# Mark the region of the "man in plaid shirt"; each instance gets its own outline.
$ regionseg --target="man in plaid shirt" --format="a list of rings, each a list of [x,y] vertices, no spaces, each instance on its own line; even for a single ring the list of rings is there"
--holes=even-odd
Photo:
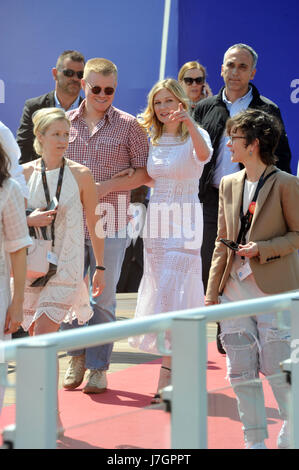
[[[104,267],[96,267],[90,239],[86,228],[85,257],[85,272],[89,267],[91,280],[95,269],[105,269],[105,278],[106,286],[101,296],[91,299],[91,304],[94,314],[88,325],[95,325],[115,321],[116,290],[127,243],[126,233],[127,211],[130,200],[130,190],[147,183],[149,179],[146,169],[148,153],[148,143],[147,136],[134,117],[112,106],[117,84],[117,68],[110,60],[94,58],[88,61],[85,66],[82,87],[85,93],[85,99],[78,108],[67,113],[71,122],[69,146],[65,156],[90,168],[96,181],[99,200],[98,213],[103,216],[106,237],[104,257]],[[106,371],[109,367],[113,344],[88,348],[84,351],[71,352],[70,364],[64,379],[64,388],[74,389],[82,383],[86,369],[89,369],[88,381],[83,390],[84,393],[102,393],[107,387]],[[136,169],[132,176],[114,176],[131,166]],[[68,325],[69,328],[78,326]]]

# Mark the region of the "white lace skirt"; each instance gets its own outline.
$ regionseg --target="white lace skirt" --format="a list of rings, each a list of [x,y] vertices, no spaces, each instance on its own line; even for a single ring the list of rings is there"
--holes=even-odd
[[[204,293],[202,279],[202,274],[200,250],[192,251],[184,250],[166,249],[163,254],[160,251],[160,256],[157,256],[157,251],[149,252],[145,250],[144,274],[141,281],[138,293],[137,304],[135,314],[135,318],[139,318],[157,314],[200,307],[204,306]],[[155,354],[161,354],[158,349],[156,334],[149,333],[133,338],[129,338],[130,345],[141,350]],[[164,348],[171,349],[171,336],[169,330],[165,335]]]
[[[45,287],[30,287],[31,281],[27,280],[26,283],[24,309],[24,318],[22,326],[26,332],[34,322],[44,314],[55,323],[59,324],[63,322],[70,323],[76,318],[79,324],[84,324],[92,317],[93,311],[90,305],[88,290],[86,285],[83,280],[77,287],[64,285],[63,286],[51,279]],[[46,290],[50,291],[50,295],[47,299]],[[63,289],[65,296],[61,296],[61,289]],[[61,300],[63,297],[63,303]]]

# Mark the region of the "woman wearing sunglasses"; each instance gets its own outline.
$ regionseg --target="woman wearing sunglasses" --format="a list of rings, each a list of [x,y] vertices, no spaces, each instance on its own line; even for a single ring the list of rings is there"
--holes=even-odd
[[[0,343],[11,336],[10,334],[16,332],[21,324],[23,317],[23,309],[24,291],[26,271],[26,247],[32,244],[28,231],[25,214],[24,198],[22,194],[19,186],[14,180],[10,178],[10,166],[9,158],[0,142]],[[0,383],[0,414],[2,406],[4,394],[4,387]],[[10,271],[12,271],[13,283],[13,294],[11,299],[10,290]],[[1,377],[3,371],[8,366],[0,360]]]
[[[139,289],[135,317],[139,317],[195,307],[203,305],[204,297],[201,276],[201,258],[200,254],[202,235],[202,217],[201,206],[198,200],[198,181],[204,166],[210,159],[212,152],[210,139],[206,131],[198,127],[188,113],[188,100],[180,84],[175,79],[166,79],[157,83],[149,93],[147,108],[139,117],[140,123],[147,131],[151,139],[147,170],[152,179],[153,193],[148,206],[145,227],[143,231],[144,247],[144,272]],[[159,354],[156,334],[146,334],[142,336],[130,339],[130,344],[144,351]],[[164,356],[157,388],[157,393],[152,402],[157,403],[161,402],[160,391],[171,381],[171,356]],[[165,341],[165,348],[170,349],[170,337],[167,331]]]
[[[205,305],[252,299],[299,289],[299,214],[298,210],[299,194],[299,179],[275,168],[276,157],[274,153],[280,136],[279,124],[274,117],[262,111],[254,110],[247,110],[228,120],[226,129],[230,139],[227,144],[231,152],[231,161],[243,164],[245,168],[238,172],[222,178],[219,190],[219,204],[218,233],[210,271],[205,301]],[[284,421],[277,442],[278,448],[287,448],[289,444],[288,401],[288,385],[279,364],[290,356],[290,330],[281,328],[275,312],[248,317],[227,319],[221,322],[221,340],[227,356],[228,376],[236,394],[247,448],[256,449],[266,448],[264,441],[267,437],[267,425],[262,384],[257,380],[260,372],[267,376],[278,404],[280,417]],[[290,319],[284,318],[287,324]]]
[[[178,74],[178,80],[183,88],[186,94],[190,101],[190,111],[191,115],[192,115],[196,105],[199,101],[209,96],[212,96],[212,92],[209,85],[206,81],[206,71],[205,67],[196,61],[191,61],[184,64],[181,68]]]

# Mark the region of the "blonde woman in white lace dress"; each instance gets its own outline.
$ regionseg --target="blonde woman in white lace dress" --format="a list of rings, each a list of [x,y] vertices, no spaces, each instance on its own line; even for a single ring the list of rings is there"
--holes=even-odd
[[[51,239],[51,233],[50,226],[55,215],[54,225],[55,243],[52,249],[57,267],[56,273],[49,279],[45,286],[39,287],[32,287],[33,278],[26,281],[24,308],[24,320],[22,326],[33,335],[56,332],[63,321],[71,322],[75,317],[79,323],[86,323],[92,315],[87,288],[83,279],[84,261],[84,249],[83,208],[85,212],[86,220],[90,234],[97,265],[101,269],[97,269],[93,278],[93,297],[101,294],[105,286],[103,260],[104,240],[101,236],[101,231],[98,218],[95,214],[97,201],[96,188],[92,174],[88,168],[63,157],[68,145],[70,123],[62,109],[56,108],[45,108],[36,112],[33,117],[35,139],[34,146],[36,151],[42,158],[28,163],[23,166],[25,176],[29,189],[28,209],[35,209],[26,219],[29,226],[47,228],[47,238]],[[49,211],[44,210],[47,205],[42,178],[42,161],[44,162],[46,178],[51,201],[56,194],[58,180],[61,166],[64,161],[64,170],[58,206],[57,210]]]
[[[0,348],[2,342],[10,338],[12,333],[17,331],[22,321],[23,315],[23,308],[24,292],[26,269],[26,247],[31,245],[31,241],[26,223],[24,197],[19,186],[14,180],[9,177],[9,159],[0,143]],[[0,366],[1,376],[3,376],[7,369],[7,365],[2,360],[0,349]],[[0,383],[0,414],[4,396],[4,387]],[[10,271],[12,270],[14,293],[11,297],[10,284]]]
[[[63,110],[58,108],[47,108],[37,111],[33,117],[35,140],[35,149],[42,158],[28,163],[24,165],[24,172],[30,194],[28,201],[28,208],[35,209],[27,218],[28,226],[47,227],[47,237],[51,239],[50,225],[55,214],[56,216],[54,227],[55,232],[55,245],[52,249],[57,259],[57,270],[44,287],[31,287],[32,280],[28,280],[25,291],[24,314],[23,328],[34,335],[58,331],[61,321],[71,321],[76,317],[80,323],[85,323],[93,315],[89,303],[89,297],[83,278],[84,250],[83,213],[84,207],[98,266],[103,266],[103,255],[104,239],[96,236],[95,229],[99,218],[95,215],[96,201],[96,192],[94,180],[89,169],[63,157],[68,145],[69,131],[70,124]],[[47,204],[43,185],[41,167],[43,161],[45,165],[46,177],[51,201],[55,195],[61,165],[64,159],[65,164],[60,196],[57,210],[49,211],[44,210]],[[93,281],[93,296],[100,295],[104,287],[104,273],[97,269]]]
[[[144,232],[144,273],[139,289],[135,317],[139,317],[195,307],[204,306],[204,296],[201,273],[201,258],[200,253],[202,237],[202,212],[198,197],[198,183],[205,163],[209,162],[212,152],[211,143],[207,132],[197,126],[188,113],[188,100],[178,82],[172,79],[167,79],[157,83],[149,93],[147,108],[141,116],[141,123],[150,134],[151,142],[147,170],[152,179],[153,193],[150,199]],[[130,344],[144,351],[158,354],[156,334],[147,334],[140,337],[130,338]],[[159,390],[170,382],[171,374],[171,357],[163,356],[157,392],[153,402],[160,401]],[[166,336],[166,347],[170,348],[170,337]]]

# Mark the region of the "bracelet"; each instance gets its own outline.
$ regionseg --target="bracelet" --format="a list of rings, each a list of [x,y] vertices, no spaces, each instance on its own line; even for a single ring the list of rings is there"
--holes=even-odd
[[[103,266],[95,266],[95,269],[102,270],[100,271],[104,271],[107,269]]]

